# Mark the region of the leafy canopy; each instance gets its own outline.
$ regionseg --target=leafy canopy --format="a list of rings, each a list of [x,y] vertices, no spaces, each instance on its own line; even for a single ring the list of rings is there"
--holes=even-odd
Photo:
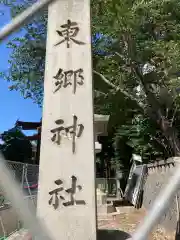
[[[15,128],[10,129],[7,131],[3,132],[0,136],[0,140],[4,143],[0,145],[0,149],[4,156],[6,160],[7,160],[30,163],[32,162],[32,146],[29,140],[26,139],[26,137],[18,127],[13,127]]]
[[[111,115],[110,124],[110,131],[115,140],[122,139],[137,152],[149,158],[155,155],[159,155],[165,157],[180,153],[179,132],[179,121],[180,117],[179,108],[180,100],[179,93],[180,45],[179,41],[180,37],[180,4],[178,0],[165,0],[161,1],[155,0],[148,1],[132,0],[125,0],[121,1],[113,0],[92,0],[92,31],[93,39],[92,43],[93,51],[93,77],[95,88],[95,111],[99,113]],[[36,103],[41,104],[43,96],[43,86],[45,62],[46,25],[47,21],[47,9],[43,14],[37,17],[29,24],[23,28],[23,32],[24,36],[15,39],[9,43],[12,53],[9,61],[10,67],[8,74],[4,74],[4,78],[12,82],[11,90],[20,90],[25,98],[32,98]],[[9,6],[13,17],[35,1],[24,0],[17,3],[14,1],[7,5]]]

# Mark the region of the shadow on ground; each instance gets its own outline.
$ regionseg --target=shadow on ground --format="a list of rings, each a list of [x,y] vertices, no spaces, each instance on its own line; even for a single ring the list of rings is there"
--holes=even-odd
[[[134,205],[132,204],[127,200],[125,199],[118,200],[111,197],[108,197],[107,200],[107,204],[110,204],[113,200],[113,206],[118,207],[125,207],[129,206],[129,207]]]
[[[180,221],[177,222],[176,231],[175,240],[180,240]]]
[[[125,240],[130,238],[131,237],[128,233],[118,230],[98,230],[97,235],[97,240]]]

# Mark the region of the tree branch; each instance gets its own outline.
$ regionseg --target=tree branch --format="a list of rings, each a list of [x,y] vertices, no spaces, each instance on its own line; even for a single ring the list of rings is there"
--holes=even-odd
[[[101,95],[105,97],[107,96],[107,94],[98,90],[94,90],[96,95],[98,96],[99,95],[100,96]]]
[[[136,103],[144,112],[144,108],[145,106],[141,103],[134,97],[127,92],[122,89],[119,87],[118,87],[112,83],[102,74],[94,70],[93,71],[94,73],[100,77],[101,77],[101,79],[110,87],[112,88],[117,92],[115,93],[119,92],[129,99],[135,102],[136,102]]]
[[[175,118],[176,112],[177,114],[178,105],[176,105],[173,115],[172,119],[171,120],[171,126],[172,128],[173,124]]]
[[[116,55],[121,58],[121,60],[125,61],[125,57],[121,54],[117,52],[115,52],[115,56]]]
[[[96,75],[100,76],[103,81],[112,88],[117,91],[119,90],[119,88],[108,80],[105,76],[98,72],[94,70],[93,71]]]

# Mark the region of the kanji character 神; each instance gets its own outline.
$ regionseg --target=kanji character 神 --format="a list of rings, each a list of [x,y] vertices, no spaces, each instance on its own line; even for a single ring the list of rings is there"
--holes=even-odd
[[[75,153],[76,145],[76,138],[82,137],[81,136],[83,132],[84,128],[83,124],[78,124],[77,121],[77,116],[73,115],[73,124],[71,126],[65,127],[64,126],[60,126],[51,130],[51,133],[53,133],[51,140],[59,145],[60,145],[61,140],[61,136],[64,135],[64,136],[70,138],[68,139],[72,139],[72,152]],[[58,125],[61,125],[65,122],[61,119],[59,119],[54,122]]]

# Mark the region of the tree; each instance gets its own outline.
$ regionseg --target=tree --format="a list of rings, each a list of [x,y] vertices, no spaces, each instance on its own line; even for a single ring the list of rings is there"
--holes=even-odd
[[[111,134],[129,141],[128,137],[130,125],[136,128],[140,125],[132,122],[137,118],[142,119],[141,123],[146,122],[148,127],[141,129],[141,135],[145,130],[151,145],[148,150],[155,151],[152,144],[156,141],[163,151],[159,150],[165,156],[180,155],[180,147],[178,126],[179,124],[179,91],[178,84],[180,47],[179,40],[179,33],[180,5],[179,1],[175,0],[157,1],[159,0],[148,1],[130,0],[118,1],[114,0],[98,1],[92,0],[93,59],[95,92],[95,110],[99,113],[107,113],[111,115]],[[4,78],[13,82],[11,89],[19,90],[23,93],[24,97],[30,97],[36,102],[41,104],[43,93],[43,79],[45,52],[47,11],[40,17],[38,17],[24,28],[24,37],[15,39],[8,45],[13,49],[10,61],[10,71]],[[20,12],[29,5],[30,1],[22,1],[22,3],[11,3],[10,6],[13,16]],[[143,149],[147,141],[139,136],[138,139]],[[131,136],[131,147],[139,146],[138,142],[133,140]],[[100,33],[100,37],[97,37],[97,33]],[[154,131],[157,127],[158,131]]]
[[[96,63],[96,74],[102,78],[116,94],[118,92],[124,95],[124,97],[135,101],[142,110],[144,116],[148,116],[156,125],[162,136],[156,140],[162,144],[168,145],[171,149],[172,155],[179,155],[180,151],[179,132],[177,128],[179,120],[179,111],[177,110],[179,105],[179,94],[177,90],[179,70],[179,55],[180,51],[179,36],[179,18],[180,2],[175,0],[163,1],[160,2],[156,0],[150,1],[126,1],[121,2],[115,1],[108,1],[103,5],[102,0],[97,3],[93,9],[93,27],[94,32],[98,30],[114,40],[112,44],[108,49],[112,54]]]
[[[163,142],[158,142],[158,138],[162,138],[161,133],[160,131],[156,129],[156,125],[150,120],[152,119],[145,118],[141,115],[136,115],[134,118],[127,121],[125,125],[121,125],[118,129],[115,136],[114,140],[115,144],[115,149],[119,147],[122,143],[122,142],[127,144],[127,145],[133,149],[133,153],[138,154],[140,154],[142,158],[144,163],[147,163],[153,161],[158,158],[162,159],[164,158],[168,158],[168,156],[172,155],[171,149],[169,149],[167,145],[161,143]],[[119,158],[119,155],[121,155],[121,151],[120,154],[116,156]],[[118,141],[120,141],[119,145]]]
[[[8,72],[1,73],[6,80],[11,82],[13,84],[8,88],[11,90],[16,90],[20,91],[24,98],[31,98],[35,103],[42,104],[43,95],[44,73],[45,66],[46,42],[46,33],[47,13],[47,9],[43,14],[37,17],[29,24],[25,26],[22,30],[22,37],[18,37],[14,39],[8,43],[7,47],[12,49],[12,53],[9,60],[10,68]],[[9,7],[11,12],[11,16],[14,17],[36,1],[37,0],[33,0],[11,1],[10,2],[1,0],[2,3]]]
[[[0,149],[4,156],[6,160],[15,161],[26,163],[32,163],[32,146],[29,140],[26,139],[26,137],[18,127],[13,127],[15,128],[9,129],[10,130],[3,132],[0,136],[1,141],[2,139],[3,144],[1,144]]]

